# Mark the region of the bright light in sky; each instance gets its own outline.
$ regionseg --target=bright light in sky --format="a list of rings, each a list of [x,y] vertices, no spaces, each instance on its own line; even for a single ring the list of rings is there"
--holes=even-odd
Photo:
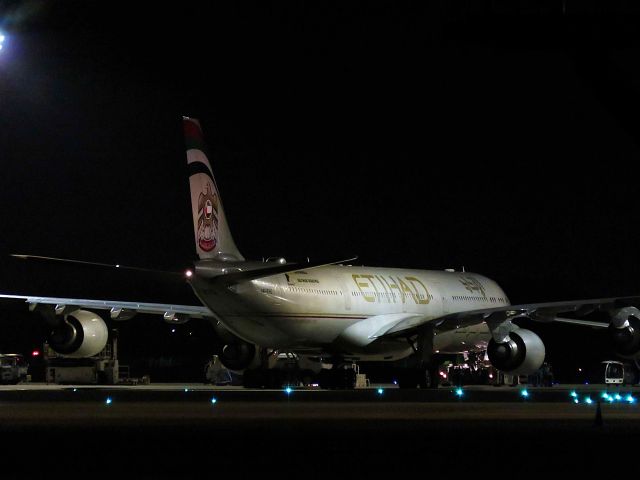
[[[6,38],[5,35],[0,32],[0,50],[2,50],[3,46],[3,42],[4,42]]]

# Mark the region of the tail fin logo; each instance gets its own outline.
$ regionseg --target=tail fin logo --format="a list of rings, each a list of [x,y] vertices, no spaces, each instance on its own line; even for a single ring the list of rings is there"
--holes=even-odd
[[[212,251],[217,245],[219,222],[219,200],[218,195],[211,183],[207,181],[205,191],[199,194],[198,203],[198,244],[203,251],[208,252]]]

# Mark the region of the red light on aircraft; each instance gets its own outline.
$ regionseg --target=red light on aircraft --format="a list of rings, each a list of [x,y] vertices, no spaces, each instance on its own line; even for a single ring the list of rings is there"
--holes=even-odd
[[[36,357],[40,356],[40,351],[38,350],[33,350],[32,353],[32,357]]]

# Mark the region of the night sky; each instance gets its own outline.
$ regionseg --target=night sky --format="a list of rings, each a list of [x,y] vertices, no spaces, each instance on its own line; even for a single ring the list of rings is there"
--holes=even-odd
[[[8,34],[0,58],[0,160],[2,164],[0,260],[4,270],[0,283],[4,292],[196,303],[187,285],[165,278],[93,270],[77,273],[61,267],[25,265],[5,259],[8,253],[18,252],[172,270],[188,268],[195,256],[181,115],[199,117],[213,155],[212,164],[237,245],[248,259],[282,255],[291,260],[358,254],[358,264],[429,269],[464,268],[495,278],[515,303],[639,294],[640,241],[638,186],[640,79],[637,32],[638,10],[628,2],[531,1],[509,2],[201,2],[155,3],[132,9],[132,2],[52,1],[0,2],[0,25]],[[549,343],[561,342],[575,330],[543,328]],[[585,333],[577,349],[594,339]]]

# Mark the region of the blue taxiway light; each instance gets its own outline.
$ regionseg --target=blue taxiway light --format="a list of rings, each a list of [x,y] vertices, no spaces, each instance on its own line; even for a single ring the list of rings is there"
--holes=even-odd
[[[215,404],[217,403],[217,399],[214,397],[212,397],[211,400],[211,404]]]
[[[575,399],[576,397],[577,399],[577,393],[575,391],[571,391],[570,394],[571,397]]]
[[[378,388],[377,391],[378,394],[381,395],[385,392],[384,391],[382,388]]]
[[[520,391],[520,393],[523,398],[527,398],[529,397],[529,393],[528,390],[524,389]]]
[[[188,392],[190,390],[188,388],[184,388],[184,392]]]
[[[603,392],[605,393],[601,394],[601,398],[606,401],[613,402],[613,397],[611,397],[607,392]]]
[[[615,398],[616,401],[618,401],[622,400],[622,398],[620,394],[616,394],[614,398]]]
[[[635,403],[636,399],[630,394],[625,397],[625,401],[627,401],[629,403]]]
[[[459,397],[462,397],[464,394],[464,392],[462,388],[457,388],[455,391],[455,395]]]
[[[578,398],[574,398],[573,401],[575,404],[579,404],[579,402]]]
[[[112,399],[109,397],[108,397],[105,402],[108,406],[109,405],[112,403]]]
[[[588,404],[592,404],[593,402],[593,401],[590,397],[586,397],[585,400],[586,403]]]
[[[290,395],[293,391],[294,390],[290,387],[286,387],[285,390],[284,390],[287,395]]]

